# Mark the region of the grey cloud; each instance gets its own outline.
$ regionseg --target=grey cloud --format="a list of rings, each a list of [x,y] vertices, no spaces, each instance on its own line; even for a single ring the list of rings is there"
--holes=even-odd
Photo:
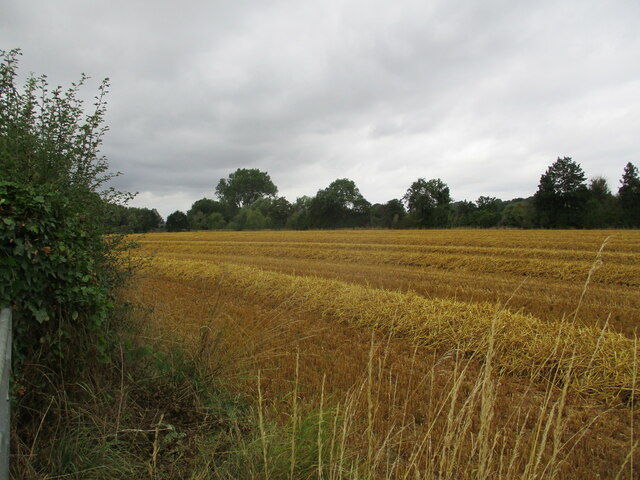
[[[247,1],[225,2],[114,1],[106,4],[76,0],[53,2],[25,0],[7,5],[0,20],[0,46],[24,48],[23,69],[49,74],[53,82],[70,83],[84,70],[96,79],[109,75],[112,85],[107,119],[111,129],[103,146],[113,168],[126,173],[116,181],[120,187],[143,192],[145,201],[153,199],[164,214],[173,209],[170,202],[212,195],[212,185],[238,167],[256,167],[268,171],[285,196],[311,195],[337,177],[351,176],[372,203],[402,196],[410,183],[418,177],[441,177],[451,186],[454,197],[476,199],[480,194],[526,196],[534,193],[540,173],[559,155],[572,155],[592,175],[604,174],[615,184],[627,160],[637,162],[640,95],[640,39],[636,32],[640,17],[640,6],[635,1],[526,2],[497,0],[488,2],[454,1]]]

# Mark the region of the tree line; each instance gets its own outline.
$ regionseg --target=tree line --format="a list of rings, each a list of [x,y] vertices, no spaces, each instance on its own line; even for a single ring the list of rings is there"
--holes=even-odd
[[[603,177],[594,177],[588,181],[582,167],[570,157],[557,158],[541,176],[536,193],[532,197],[504,200],[489,196],[481,196],[475,201],[452,201],[448,184],[439,178],[427,180],[421,177],[411,184],[402,198],[391,199],[385,203],[372,204],[365,199],[353,181],[346,178],[337,179],[311,197],[302,195],[293,204],[278,194],[278,190],[268,173],[255,169],[239,169],[219,181],[215,189],[215,199],[203,198],[194,202],[188,212],[176,211],[167,217],[165,225],[156,210],[114,206],[112,229],[122,232],[145,232],[164,228],[171,232],[195,230],[324,229],[349,228],[441,228],[464,227],[489,228],[497,227],[516,228],[640,228],[640,178],[638,170],[631,162],[626,165],[617,192],[613,193]]]

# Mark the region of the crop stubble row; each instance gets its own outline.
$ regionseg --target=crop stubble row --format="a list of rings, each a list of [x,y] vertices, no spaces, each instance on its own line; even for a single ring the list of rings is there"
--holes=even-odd
[[[220,285],[241,295],[252,295],[275,304],[287,304],[294,310],[311,312],[326,318],[379,329],[410,337],[417,342],[430,345],[449,344],[467,352],[482,351],[493,319],[500,349],[499,364],[504,371],[527,376],[545,375],[549,370],[569,368],[558,352],[577,344],[573,366],[579,373],[576,389],[608,400],[623,397],[632,390],[632,367],[637,354],[631,340],[613,332],[601,332],[602,318],[592,318],[587,295],[579,313],[583,325],[575,324],[573,312],[567,311],[564,321],[543,321],[525,312],[517,312],[477,298],[473,300],[464,295],[464,284],[474,286],[476,297],[479,283],[490,293],[492,280],[503,274],[508,277],[501,287],[502,295],[508,295],[507,286],[516,291],[520,276],[532,275],[538,282],[537,289],[549,282],[547,294],[553,296],[554,285],[571,285],[576,296],[571,302],[578,304],[584,282],[604,238],[612,236],[601,259],[605,263],[592,272],[590,280],[611,306],[620,324],[626,324],[626,311],[638,314],[633,292],[640,283],[640,267],[628,259],[637,257],[628,245],[640,245],[635,232],[588,232],[553,232],[555,238],[547,232],[534,232],[523,242],[522,232],[497,231],[489,232],[389,232],[261,232],[242,235],[235,233],[177,234],[157,235],[140,239],[144,249],[154,253],[153,267],[157,273],[173,277],[214,279]],[[388,264],[414,271],[445,273],[450,283],[460,279],[461,295],[455,299],[431,296],[410,291],[398,291],[314,276],[313,267],[328,263],[344,266],[343,271],[382,268]],[[580,244],[594,246],[592,251],[574,251],[568,255],[573,261],[558,260],[559,249],[551,250],[548,256],[537,254],[529,259],[526,251],[540,252],[542,244],[566,245],[565,236],[580,238]],[[265,259],[292,262],[301,268],[298,274],[277,272],[278,268],[260,268]],[[545,303],[544,292],[539,290],[538,303]],[[483,248],[481,244],[492,239],[494,246]],[[393,241],[406,243],[395,249]],[[465,252],[464,242],[471,244]],[[365,275],[359,282],[367,283]],[[514,257],[506,256],[509,249]]]
[[[557,321],[575,309],[590,270],[605,239],[610,238],[601,255],[602,265],[591,274],[578,321],[585,325],[603,324],[609,315],[609,327],[632,337],[640,319],[640,235],[634,231],[558,232],[536,231],[462,231],[239,232],[164,234],[145,237],[141,241],[144,250],[166,258],[232,263],[291,274],[317,276],[394,290],[413,291],[426,297],[451,298],[469,302],[510,300],[510,308],[530,313],[544,321]]]

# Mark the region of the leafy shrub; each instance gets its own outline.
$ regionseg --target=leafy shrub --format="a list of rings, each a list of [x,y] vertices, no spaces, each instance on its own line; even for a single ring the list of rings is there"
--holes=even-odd
[[[49,90],[45,76],[27,78],[23,91],[16,85],[19,51],[0,51],[0,306],[10,305],[14,310],[14,377],[38,387],[45,385],[44,378],[37,378],[36,371],[47,371],[47,382],[51,383],[51,373],[82,366],[86,358],[104,360],[109,334],[107,323],[113,308],[113,289],[121,279],[113,251],[121,246],[117,237],[103,237],[105,212],[108,204],[125,199],[125,195],[104,186],[112,177],[105,159],[98,154],[106,128],[102,126],[108,82],[102,81],[92,112],[86,113],[78,91],[87,79],[84,75],[66,91],[59,87]],[[27,372],[27,366],[39,366]]]
[[[94,353],[103,352],[106,340],[102,328],[113,306],[110,291],[114,278],[107,253],[107,244],[97,235],[92,235],[86,229],[87,219],[74,213],[67,200],[56,192],[41,193],[41,189],[8,182],[0,182],[0,214],[2,221],[0,232],[0,254],[5,265],[0,274],[0,304],[13,306],[14,312],[15,357],[19,360],[38,358],[42,360],[52,360],[46,357],[66,358],[78,348],[69,340],[79,338],[78,334],[91,332],[94,340]]]

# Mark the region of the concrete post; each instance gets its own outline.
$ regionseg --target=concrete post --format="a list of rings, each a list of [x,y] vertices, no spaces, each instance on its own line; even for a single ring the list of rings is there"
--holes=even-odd
[[[10,435],[10,396],[9,385],[11,365],[12,333],[12,324],[11,311],[8,307],[0,311],[0,480],[9,480],[9,457]]]

